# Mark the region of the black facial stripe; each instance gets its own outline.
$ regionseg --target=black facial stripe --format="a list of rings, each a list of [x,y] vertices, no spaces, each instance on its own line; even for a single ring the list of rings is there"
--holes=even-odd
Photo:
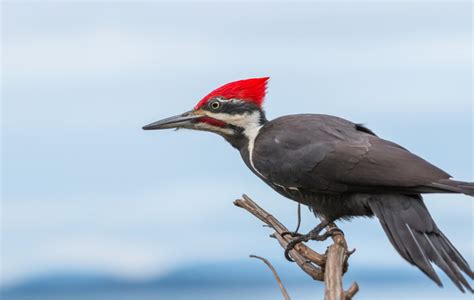
[[[228,99],[217,97],[210,100],[207,105],[204,106],[203,109],[214,113],[223,113],[232,115],[237,114],[250,113],[256,110],[261,109],[257,105],[251,102],[244,101],[236,99]],[[213,109],[212,104],[217,101],[220,103],[220,107],[217,109]]]
[[[234,100],[230,99],[232,100],[227,100],[221,101],[222,105],[222,106],[219,112],[228,114],[232,115],[237,114],[251,113],[255,111],[259,111],[260,113],[260,118],[259,123],[262,124],[266,123],[267,121],[264,111],[254,103],[238,100]]]
[[[221,113],[231,114],[231,115],[235,114],[239,114],[250,113],[254,111],[259,110],[258,106],[251,102],[235,100],[232,100],[228,101],[221,101],[222,107],[220,110]]]
[[[244,130],[244,128],[230,124],[229,125],[228,123],[226,127],[231,129],[237,134],[242,134]]]

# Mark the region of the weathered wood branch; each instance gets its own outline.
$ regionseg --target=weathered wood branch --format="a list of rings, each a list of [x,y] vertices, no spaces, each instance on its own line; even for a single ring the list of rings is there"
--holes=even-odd
[[[305,245],[303,244],[297,244],[294,249],[290,251],[291,256],[300,268],[315,280],[324,281],[324,274],[321,268],[325,263],[326,257],[314,251]],[[282,233],[287,232],[289,230],[274,217],[259,206],[247,196],[243,194],[243,198],[234,201],[234,205],[243,208],[275,230],[275,232],[272,236],[276,238],[284,250],[291,239],[289,235],[282,236]]]
[[[344,236],[341,232],[337,232],[332,236],[333,244],[329,246],[325,254],[318,253],[302,243],[297,244],[289,253],[299,267],[306,273],[315,280],[324,281],[325,285],[325,300],[350,300],[358,291],[358,287],[357,283],[353,283],[351,287],[345,292],[343,288],[342,277],[346,271],[348,266],[347,261],[352,252],[349,252]],[[276,232],[271,235],[277,239],[280,245],[285,249],[291,239],[289,235],[282,236],[283,232],[288,232],[287,228],[273,216],[259,206],[247,196],[243,194],[242,199],[234,200],[234,205],[243,208],[262,221]],[[329,228],[337,228],[335,224],[330,224]]]
[[[285,299],[286,300],[290,300],[290,297],[279,276],[277,272],[271,263],[266,259],[262,257],[254,255],[250,255],[251,258],[255,258],[261,260],[269,267],[273,274]]]

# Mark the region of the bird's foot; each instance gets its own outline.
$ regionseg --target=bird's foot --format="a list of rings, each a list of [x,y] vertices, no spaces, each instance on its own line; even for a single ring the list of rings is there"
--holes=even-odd
[[[344,234],[338,227],[334,227],[321,234],[320,233],[328,224],[321,223],[308,233],[303,235],[299,234],[293,235],[293,232],[283,232],[282,236],[289,234],[293,236],[293,239],[289,241],[286,247],[284,254],[286,259],[290,261],[294,261],[293,260],[288,253],[298,244],[302,242],[306,242],[311,240],[318,241],[323,241],[332,236],[336,233]]]
[[[282,232],[281,235],[283,237],[287,235],[291,236],[292,237],[299,237],[304,235],[295,231],[284,231],[286,232]]]
[[[333,236],[337,233],[340,233],[338,234],[344,235],[344,232],[340,229],[337,227],[333,227],[329,229],[325,234],[329,234],[328,238]]]

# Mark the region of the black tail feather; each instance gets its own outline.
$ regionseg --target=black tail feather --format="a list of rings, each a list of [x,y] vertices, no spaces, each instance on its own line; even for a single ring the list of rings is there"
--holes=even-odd
[[[471,279],[474,279],[474,273],[470,268],[470,267],[468,263],[462,256],[454,246],[448,239],[440,230],[439,233],[442,237],[443,241],[447,243],[445,248],[449,256],[455,259],[457,264],[461,270],[467,274]]]
[[[474,182],[469,182],[459,181],[448,179],[442,179],[435,182],[434,182],[427,186],[437,189],[442,192],[460,193],[471,196],[474,196]]]
[[[437,284],[443,286],[440,279],[433,268],[432,263],[438,266],[453,282],[463,293],[466,289],[474,293],[474,291],[461,272],[463,272],[472,279],[474,279],[474,274],[467,262],[435,224],[421,198],[419,195],[381,195],[371,199],[369,205],[374,214],[377,216],[384,230],[392,244],[401,256],[411,264],[416,266]]]

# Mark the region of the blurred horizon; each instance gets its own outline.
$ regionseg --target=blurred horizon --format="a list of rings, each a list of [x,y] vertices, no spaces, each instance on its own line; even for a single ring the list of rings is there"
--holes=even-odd
[[[118,299],[149,299],[163,298],[168,299],[187,299],[192,295],[192,299],[274,299],[281,296],[275,280],[269,269],[261,262],[254,259],[248,259],[231,262],[214,262],[193,264],[181,267],[165,275],[140,279],[122,278],[108,274],[89,272],[64,272],[45,274],[39,277],[32,278],[20,284],[4,288],[0,291],[0,295],[6,299],[20,299],[24,300],[41,298],[45,300],[52,299]],[[380,299],[381,295],[385,295],[383,299],[398,299],[404,296],[404,290],[410,290],[410,295],[433,299],[444,299],[450,295],[456,295],[461,300],[464,295],[458,291],[454,285],[448,285],[441,289],[426,277],[420,277],[415,268],[392,267],[388,268],[372,267],[368,269],[361,266],[350,264],[349,271],[344,277],[344,285],[348,286],[356,280],[361,289],[357,296],[366,299]],[[324,285],[320,282],[315,282],[303,272],[296,265],[283,262],[275,266],[291,296],[297,295],[297,299],[313,299],[313,295],[324,293]],[[441,275],[442,280],[446,280],[447,276]]]
[[[264,106],[269,119],[296,113],[319,113],[335,115],[366,125],[381,137],[394,141],[446,171],[458,180],[473,181],[472,10],[471,2],[279,2],[236,3],[198,2],[6,2],[1,3],[2,46],[1,50],[2,144],[1,257],[0,286],[16,285],[37,277],[66,271],[107,274],[132,280],[164,276],[190,264],[242,261],[252,253],[264,256],[278,266],[286,264],[280,246],[268,237],[269,231],[248,214],[234,207],[231,202],[245,193],[291,228],[296,225],[296,203],[281,197],[252,174],[242,162],[239,154],[221,138],[208,133],[183,130],[176,131],[143,132],[140,127],[151,122],[189,110],[201,97],[226,82],[253,77],[271,76]],[[355,219],[340,224],[356,254],[351,257],[351,263],[359,268],[405,268],[424,282],[425,275],[410,266],[394,251],[376,219]],[[470,264],[474,265],[473,236],[473,199],[462,195],[425,195],[425,202],[438,225]],[[317,223],[310,211],[303,209],[302,232],[309,230]],[[469,297],[449,288],[444,291],[450,298]],[[421,286],[419,292],[433,293],[437,287]],[[312,244],[319,250],[326,245]]]

